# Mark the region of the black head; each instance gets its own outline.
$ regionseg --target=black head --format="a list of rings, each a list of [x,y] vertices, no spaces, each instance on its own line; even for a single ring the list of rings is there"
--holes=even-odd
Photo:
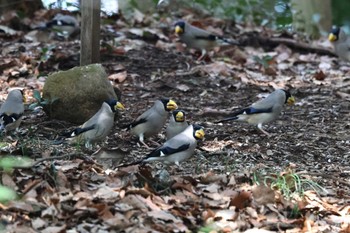
[[[340,32],[340,27],[334,26],[333,25],[331,32],[333,34],[338,37]]]
[[[195,139],[203,139],[205,135],[204,128],[202,126],[195,124],[192,125],[193,129],[193,135]]]
[[[177,21],[174,26],[175,27],[175,31],[177,34],[181,34],[185,32],[185,22],[181,20],[179,21]]]
[[[165,108],[167,104],[170,100],[170,98],[162,98],[160,100],[163,104]]]
[[[185,111],[178,109],[177,109],[173,111],[172,114],[176,122],[184,122],[186,118],[186,114]]]
[[[284,103],[286,104],[293,105],[295,101],[295,99],[291,94],[289,91],[282,89],[283,92],[284,90],[285,96],[286,96],[285,101]]]
[[[340,29],[341,31],[340,27],[334,26],[333,25],[331,32],[330,32],[328,37],[329,41],[334,42],[338,40],[339,39]]]
[[[118,101],[114,99],[110,99],[105,101],[104,102],[108,104],[113,112],[116,112],[116,110],[123,110],[125,109],[123,105]]]
[[[290,92],[286,90],[282,89],[282,92],[283,90],[286,96],[286,100],[287,99],[292,96]]]

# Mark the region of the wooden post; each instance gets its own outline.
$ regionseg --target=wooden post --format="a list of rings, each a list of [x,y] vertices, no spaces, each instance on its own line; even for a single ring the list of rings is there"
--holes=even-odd
[[[81,41],[80,54],[80,65],[82,66],[94,63],[100,63],[100,18],[101,0],[81,0],[81,32],[80,37]]]

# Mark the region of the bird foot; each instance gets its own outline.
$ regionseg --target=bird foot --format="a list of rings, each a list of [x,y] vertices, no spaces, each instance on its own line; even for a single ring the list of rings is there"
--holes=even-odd
[[[259,128],[259,130],[269,137],[273,136],[272,135],[266,131],[262,129]]]
[[[153,149],[149,147],[144,141],[140,141],[140,143],[148,149]]]

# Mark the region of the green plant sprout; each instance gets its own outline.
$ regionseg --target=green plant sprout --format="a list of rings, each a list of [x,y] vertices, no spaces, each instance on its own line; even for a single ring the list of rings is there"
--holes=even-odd
[[[38,90],[34,90],[33,92],[33,96],[35,99],[37,101],[29,105],[29,109],[32,110],[33,110],[38,107],[42,107],[53,103],[59,99],[57,98],[52,98],[51,100],[47,99],[43,99],[41,96],[40,92]]]

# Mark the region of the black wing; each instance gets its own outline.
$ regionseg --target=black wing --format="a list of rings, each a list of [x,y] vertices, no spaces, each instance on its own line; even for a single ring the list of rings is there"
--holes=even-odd
[[[78,135],[93,129],[95,128],[95,124],[92,125],[87,127],[81,128],[80,127],[75,129],[74,130],[67,133],[63,133],[62,136],[69,137],[74,137]]]
[[[262,113],[271,113],[273,108],[272,107],[263,109],[259,109],[251,107],[247,108],[246,108],[238,112],[238,114],[233,114],[236,116],[242,114],[246,114],[248,115]]]
[[[61,20],[54,19],[52,20],[46,24],[47,27],[58,26],[75,26],[75,24],[71,22],[68,22]]]
[[[161,146],[153,151],[148,155],[147,155],[145,159],[152,157],[159,157],[163,155],[167,156],[173,154],[183,151],[187,150],[190,146],[190,144],[188,143],[183,145],[182,145],[176,148],[166,147]]]
[[[135,121],[133,122],[119,127],[123,129],[127,129],[129,130],[134,127],[138,125],[146,122],[147,120],[144,118],[139,119],[141,120]]]
[[[3,121],[3,124],[6,125],[10,124],[18,120],[22,115],[23,114],[14,114],[8,115],[4,113],[5,114],[1,114],[0,116],[0,120]]]
[[[218,39],[219,39],[219,37],[211,34],[212,35],[202,36],[195,36],[196,39],[200,39],[205,40],[214,41]]]
[[[264,109],[257,109],[252,107],[248,107],[240,110],[232,114],[233,116],[226,118],[223,119],[215,122],[215,123],[219,123],[232,120],[236,120],[238,119],[238,115],[245,114],[250,115],[262,113],[271,113],[273,108],[272,107]]]

